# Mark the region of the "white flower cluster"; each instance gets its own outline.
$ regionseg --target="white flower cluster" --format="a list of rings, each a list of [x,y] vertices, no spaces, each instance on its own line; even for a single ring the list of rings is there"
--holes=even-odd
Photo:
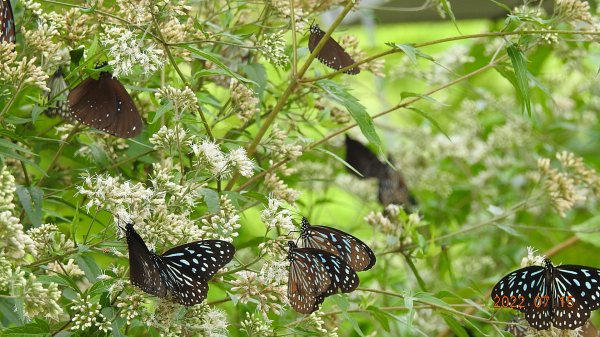
[[[62,308],[58,303],[62,293],[58,288],[57,283],[45,283],[37,282],[35,274],[29,274],[27,278],[22,278],[23,282],[18,287],[20,291],[20,296],[22,296],[24,305],[23,310],[27,318],[44,317],[49,318],[57,321],[59,317],[63,312]]]
[[[66,264],[56,261],[54,261],[48,264],[48,269],[45,271],[49,274],[62,274],[70,277],[75,279],[84,276],[85,274],[80,268],[74,259],[69,259]]]
[[[238,117],[244,122],[248,121],[260,111],[257,106],[259,104],[259,100],[251,89],[242,84],[238,81],[232,78],[230,85],[231,99],[237,111]]]
[[[45,256],[50,256],[57,253],[62,253],[68,250],[75,248],[74,242],[61,232],[55,224],[43,224],[34,228],[30,228],[27,233],[31,238],[33,240],[38,257]]]
[[[174,148],[176,149],[178,144],[183,145],[184,141],[186,140],[187,134],[185,130],[179,126],[176,126],[175,129],[169,128],[164,124],[160,129],[149,138],[149,142],[154,145],[153,148],[155,150],[171,150]]]
[[[221,195],[220,202],[220,208],[219,212],[208,219],[202,219],[201,221],[203,225],[200,229],[200,236],[205,239],[218,239],[230,242],[239,235],[237,231],[241,226],[238,222],[240,217],[235,208],[231,203],[231,202],[225,195]]]
[[[235,168],[243,177],[251,177],[253,174],[254,164],[247,156],[246,151],[242,148],[235,149],[227,154],[221,151],[219,145],[209,140],[205,139],[200,142],[202,143],[191,142],[191,149],[194,155],[199,159],[201,164],[204,164],[213,175],[217,177],[227,177],[231,173],[231,169]]]
[[[527,249],[527,256],[522,259],[521,264],[522,267],[534,266],[535,265],[539,266],[543,266],[544,262],[545,256],[538,255],[536,254],[537,250],[530,246],[528,246]]]
[[[109,26],[100,39],[101,43],[108,48],[108,54],[113,58],[108,62],[113,68],[113,76],[117,77],[130,74],[133,70],[132,68],[137,65],[141,66],[144,74],[148,74],[152,73],[158,69],[164,64],[163,57],[163,51],[159,49],[151,42],[146,42],[129,30],[122,26]]]
[[[285,52],[286,42],[282,32],[277,32],[273,34],[267,34],[264,39],[263,44],[263,48],[260,49],[266,59],[275,66],[279,68],[285,68],[289,63],[289,59]]]
[[[278,261],[264,264],[259,273],[252,271],[246,270],[236,273],[236,279],[231,283],[233,284],[232,291],[237,292],[239,302],[245,304],[249,302],[256,303],[258,311],[262,314],[265,319],[268,319],[267,314],[270,312],[281,314],[283,310],[283,303],[287,303],[287,284],[289,261]]]
[[[12,210],[14,207],[13,200],[16,189],[15,182],[15,178],[11,175],[6,166],[2,166],[0,169],[0,210]]]
[[[227,331],[228,323],[225,312],[217,308],[211,308],[205,302],[189,307],[185,315],[180,315],[181,306],[166,300],[160,300],[155,312],[148,321],[148,325],[152,326],[161,331],[161,336],[169,337],[192,336],[221,337],[228,337]]]
[[[71,330],[76,331],[78,330],[83,331],[93,326],[97,327],[100,330],[104,331],[105,333],[112,330],[111,324],[108,320],[100,311],[101,305],[95,301],[92,301],[89,295],[84,298],[83,299],[79,293],[78,298],[73,301],[73,305],[71,309],[75,312],[72,319],[73,326],[72,324]]]
[[[296,227],[293,222],[291,210],[282,207],[284,202],[273,197],[269,197],[268,202],[268,206],[261,213],[261,221],[266,224],[267,232],[277,227],[281,229],[282,231],[287,233],[296,229]]]
[[[184,112],[188,112],[192,113],[200,110],[199,109],[198,100],[194,92],[190,88],[186,86],[183,90],[179,89],[169,86],[158,89],[160,90],[154,95],[158,99],[164,99],[172,102],[174,111],[176,111],[177,115]]]
[[[241,329],[249,336],[275,337],[276,333],[274,332],[271,324],[271,320],[258,316],[256,312],[250,313],[246,311],[246,317],[241,323]]]

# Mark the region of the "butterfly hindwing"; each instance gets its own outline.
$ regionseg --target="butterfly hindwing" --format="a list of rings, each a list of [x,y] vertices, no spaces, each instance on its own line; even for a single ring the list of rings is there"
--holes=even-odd
[[[165,297],[167,293],[167,288],[160,274],[161,263],[160,258],[149,250],[141,237],[133,228],[132,224],[126,224],[126,235],[129,251],[130,279],[131,283],[146,292],[161,297]]]
[[[353,269],[356,271],[361,271],[371,269],[376,262],[376,257],[372,250],[363,242],[359,239],[347,233],[331,227],[321,226],[312,226],[305,217],[303,218],[301,228],[301,238],[304,246],[323,250],[330,253],[338,256]]]
[[[289,242],[289,246],[288,259],[290,263],[288,279],[288,300],[292,308],[300,313],[309,314],[317,310],[319,305],[324,297],[322,294],[327,291],[332,282],[325,267],[321,262],[318,256],[314,254],[315,249],[305,248],[298,248],[293,242]]]
[[[88,78],[75,87],[69,94],[68,99],[70,109],[77,120],[89,126],[101,130],[118,137],[125,138],[133,137],[139,134],[142,128],[142,123],[141,118],[130,96],[127,92],[123,85],[108,72],[102,72],[98,80],[92,78]]]
[[[9,0],[0,0],[0,43],[16,43],[16,38],[15,33],[16,33],[14,17],[11,5]]]
[[[351,65],[355,63],[351,57],[333,38],[329,37],[322,49],[316,56],[319,61],[329,67],[335,70],[338,70]],[[310,26],[309,49],[312,52],[326,33],[320,29],[318,25],[314,24]],[[360,73],[360,70],[357,66],[344,71],[345,73],[354,75]]]

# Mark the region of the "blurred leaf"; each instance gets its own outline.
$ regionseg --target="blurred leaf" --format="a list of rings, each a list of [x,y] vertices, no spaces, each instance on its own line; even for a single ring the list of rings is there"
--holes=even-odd
[[[442,5],[442,8],[444,11],[450,18],[456,28],[459,33],[460,31],[455,16],[451,8],[450,2],[447,0],[440,0],[440,4]]]
[[[524,55],[518,48],[516,44],[512,44],[507,48],[507,52],[511,60],[513,67],[515,75],[516,81],[516,88],[520,94],[523,99],[525,109],[531,118],[531,105],[529,89],[528,78],[528,73],[527,66]]]
[[[211,62],[222,69],[225,70],[228,75],[236,79],[241,82],[251,83],[257,85],[257,83],[246,78],[236,73],[219,60],[219,55],[216,55],[210,52],[205,51],[192,46],[186,45],[182,45],[181,48],[186,49],[192,52],[193,54],[192,56],[199,59],[207,60]]]
[[[573,226],[573,228],[576,232],[575,233],[576,236],[583,241],[598,247],[600,247],[600,215],[597,215],[577,225]]]
[[[331,98],[345,107],[355,120],[364,136],[368,139],[370,143],[374,145],[380,154],[384,155],[383,147],[380,139],[376,131],[371,117],[367,112],[365,107],[353,96],[335,82],[328,80],[321,80],[316,82],[319,87],[329,94]]]
[[[208,211],[211,213],[215,213],[219,211],[219,194],[214,190],[207,188],[201,188],[199,192],[199,194],[203,196],[206,203],[208,207]]]
[[[463,326],[459,324],[457,320],[453,317],[447,314],[441,313],[443,314],[440,314],[448,326],[454,333],[457,337],[470,337],[469,333],[467,332]]]
[[[390,332],[390,324],[388,320],[388,318],[385,312],[376,307],[371,305],[367,307],[367,309],[371,314],[379,323],[386,332]]]
[[[34,227],[39,227],[42,223],[43,190],[38,187],[34,186],[25,187],[21,185],[17,185],[16,190],[19,200],[29,219],[32,223]]]
[[[426,59],[430,61],[434,61],[435,59],[431,56],[422,52],[411,44],[397,44],[393,42],[389,42],[385,44],[387,45],[402,50],[413,64],[417,64],[417,57],[420,57]]]
[[[427,113],[424,111],[418,108],[414,107],[408,107],[405,109],[411,110],[418,113],[420,115],[425,118],[433,124],[435,128],[437,128],[451,143],[452,141],[449,136],[441,127],[436,120]]]

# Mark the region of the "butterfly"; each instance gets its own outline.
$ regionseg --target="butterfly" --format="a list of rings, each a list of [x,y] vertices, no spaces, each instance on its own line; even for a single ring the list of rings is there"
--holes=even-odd
[[[47,85],[50,91],[44,94],[51,106],[44,111],[50,118],[57,115],[66,120],[70,120],[71,118],[67,102],[67,97],[69,92],[61,67],[47,80]]]
[[[128,223],[125,229],[129,253],[130,277],[131,283],[146,292],[159,297],[166,297],[169,293],[175,301],[183,305],[190,306],[201,302],[207,297],[208,289],[208,282],[217,271],[232,260],[236,248],[229,242],[218,240],[206,240],[189,243],[172,248],[160,255],[150,251],[141,237],[135,230],[132,224]]]
[[[294,241],[288,241],[288,259],[290,263],[288,279],[288,299],[292,308],[300,313],[309,314],[318,309],[320,304],[323,303],[325,297],[341,292],[346,293],[353,291],[359,284],[359,279],[355,271],[341,259],[334,255],[322,250],[311,248],[298,248]]]
[[[376,262],[376,257],[372,250],[363,242],[357,238],[340,230],[331,227],[321,226],[312,226],[308,221],[306,217],[303,217],[301,223],[300,237],[304,247],[319,249],[339,257],[351,267],[354,271],[361,271],[371,269]]]
[[[492,298],[495,302],[495,307],[510,307],[525,313],[525,318],[533,328],[540,330],[547,329],[552,325],[560,329],[574,329],[584,325],[589,318],[592,311],[600,308],[600,269],[576,265],[569,265],[553,266],[549,259],[545,259],[544,266],[531,266],[514,271],[501,279],[494,287],[491,294]]]
[[[15,43],[16,39],[15,32],[16,34],[15,23],[12,8],[9,0],[0,0],[0,43]]]
[[[347,136],[345,140],[346,152],[345,161],[357,171],[347,170],[360,178],[378,178],[378,199],[382,205],[387,205],[392,204],[410,206],[415,206],[417,203],[414,197],[408,189],[406,182],[402,174],[385,163],[381,162],[371,150],[359,142]]]
[[[117,79],[113,78],[111,72],[101,72],[98,79],[88,78],[75,87],[68,95],[68,101],[69,107],[75,119],[84,124],[99,129],[117,137],[128,138],[137,136],[142,131],[142,119],[130,96],[124,87]]]
[[[324,46],[316,56],[318,60],[327,66],[335,70],[338,70],[356,63],[351,57],[333,38],[329,37]],[[315,24],[310,25],[310,33],[308,46],[311,53],[316,47],[325,34],[326,33]],[[344,73],[354,75],[360,73],[360,69],[356,66],[344,71]]]

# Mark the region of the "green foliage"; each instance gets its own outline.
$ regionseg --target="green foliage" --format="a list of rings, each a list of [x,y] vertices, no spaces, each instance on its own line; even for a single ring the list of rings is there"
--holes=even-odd
[[[370,57],[356,77],[335,72],[314,59],[302,76],[297,73],[307,63],[307,24],[332,7],[331,2],[299,1],[244,2],[228,1],[120,1],[77,3],[18,2],[15,11],[18,35],[16,47],[0,45],[0,235],[0,325],[2,336],[279,336],[296,335],[367,336],[502,335],[514,312],[494,309],[488,293],[499,278],[519,267],[530,245],[556,262],[600,267],[597,261],[600,227],[597,209],[600,186],[598,144],[600,140],[597,17],[580,1],[572,8],[559,1],[552,15],[533,5],[510,9],[500,0],[490,2],[511,12],[499,22],[461,21],[448,0],[437,1],[438,10],[447,16],[444,22],[416,24],[336,27],[333,36],[358,63]],[[355,292],[327,297],[319,311],[307,316],[294,312],[287,303],[286,240],[297,240],[297,222],[306,215],[311,223],[332,226],[359,237],[376,251],[377,263],[373,269],[359,273],[361,284]],[[209,298],[202,304],[187,308],[144,293],[129,284],[127,248],[121,227],[130,220],[149,246],[159,252],[190,241],[213,238],[232,240],[237,250],[235,259],[210,282]],[[70,90],[87,77],[99,77],[96,65],[105,61],[130,93],[145,123],[142,133],[133,139],[120,139],[78,123],[45,113],[55,103],[43,88],[47,77],[62,65]],[[356,178],[344,160],[344,133],[372,145],[381,160],[392,164],[417,200],[416,207],[379,204],[377,180]],[[343,35],[356,35],[357,43]],[[591,320],[600,324],[597,312]]]

